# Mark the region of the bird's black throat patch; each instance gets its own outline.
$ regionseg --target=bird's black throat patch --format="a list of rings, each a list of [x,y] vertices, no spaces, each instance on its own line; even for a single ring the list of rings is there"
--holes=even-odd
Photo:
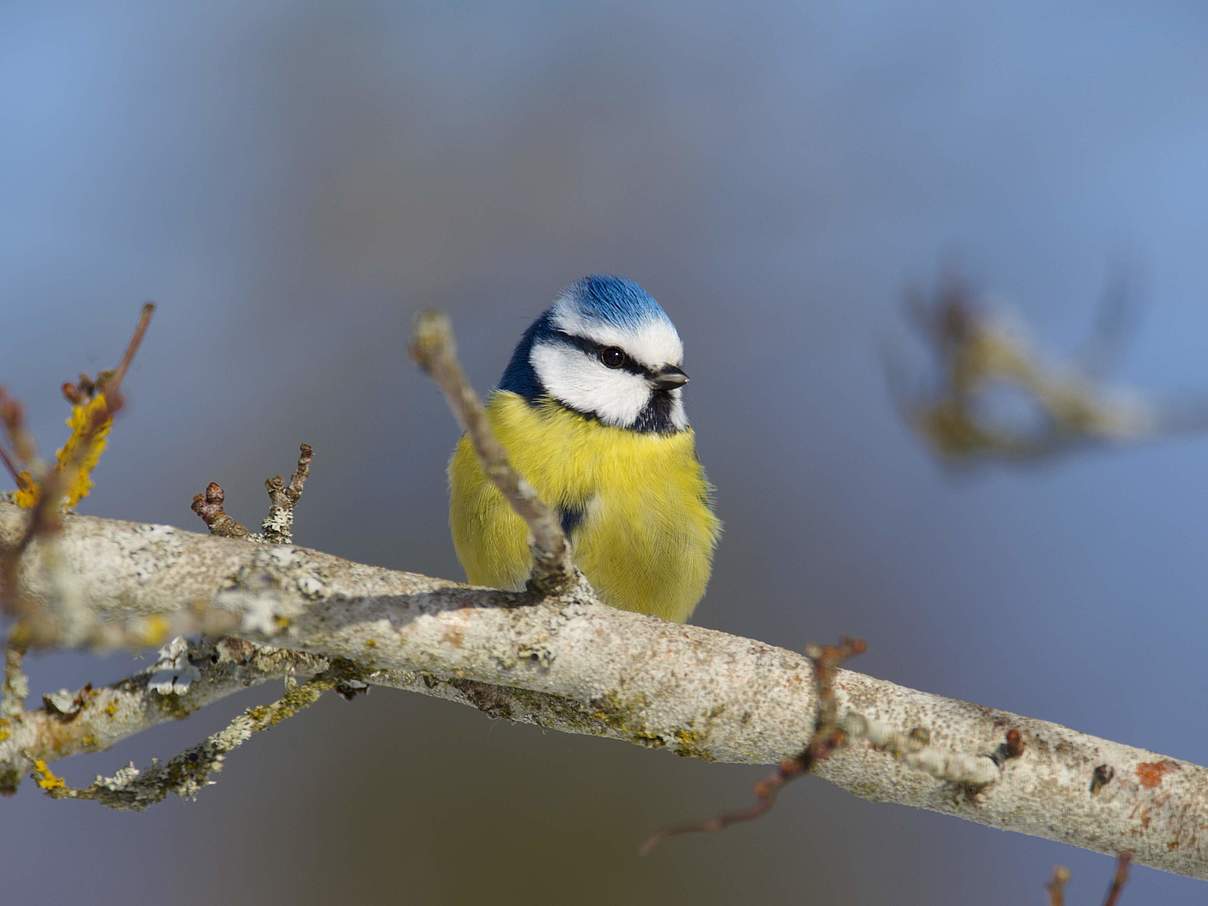
[[[635,421],[632,429],[644,433],[655,433],[670,434],[675,433],[679,430],[672,420],[672,413],[674,400],[669,391],[663,390],[654,390],[651,395],[651,399],[639,414]]]

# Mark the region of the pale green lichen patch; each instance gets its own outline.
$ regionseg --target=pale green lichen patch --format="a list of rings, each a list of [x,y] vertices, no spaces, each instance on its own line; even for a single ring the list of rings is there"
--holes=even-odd
[[[712,756],[703,744],[706,738],[705,734],[689,728],[683,728],[676,731],[674,735],[675,741],[675,753],[680,756],[709,761],[713,760]]]
[[[694,720],[692,725],[675,730],[676,755],[707,761],[716,760],[708,747],[711,731],[716,721],[724,715],[727,709],[725,703],[718,703],[708,710],[702,720]]]
[[[627,699],[612,691],[592,701],[592,717],[607,726],[622,738],[649,748],[664,748],[668,741],[661,735],[650,728],[643,715],[649,704],[647,697],[643,692]]]

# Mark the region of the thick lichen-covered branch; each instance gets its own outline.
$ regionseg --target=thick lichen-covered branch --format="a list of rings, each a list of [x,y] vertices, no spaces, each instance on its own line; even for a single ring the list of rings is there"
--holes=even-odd
[[[435,312],[425,312],[418,317],[411,347],[412,356],[440,387],[460,425],[469,437],[484,471],[527,525],[532,537],[533,568],[529,585],[539,593],[556,593],[572,585],[576,574],[571,560],[569,543],[554,512],[542,501],[532,486],[509,465],[505,451],[491,430],[487,413],[456,358],[453,335],[446,316]]]
[[[228,613],[236,636],[325,659],[345,658],[376,681],[470,704],[492,715],[563,731],[613,738],[690,757],[742,763],[776,764],[803,751],[812,736],[818,698],[809,660],[800,654],[699,627],[680,625],[604,607],[582,586],[536,603],[529,597],[364,565],[298,547],[254,545],[169,528],[69,515],[57,543],[92,612],[106,622],[202,610]],[[1208,878],[1208,770],[1198,765],[1080,733],[1058,725],[920,692],[840,669],[832,682],[840,723],[851,713],[894,732],[926,731],[926,748],[977,758],[999,752],[1008,730],[1017,729],[1023,750],[994,782],[978,789],[933,776],[883,745],[892,738],[855,740],[816,766],[815,773],[865,798],[907,804],[1109,853],[1132,850],[1138,863]],[[41,542],[35,542],[21,563],[20,590],[38,602],[54,592],[40,566]],[[0,504],[0,543],[22,530],[22,516],[12,505]],[[26,748],[0,742],[0,765],[27,772]],[[27,712],[43,728],[54,716]],[[93,741],[101,748],[118,738],[110,733]],[[53,745],[42,748],[48,762],[56,755]]]

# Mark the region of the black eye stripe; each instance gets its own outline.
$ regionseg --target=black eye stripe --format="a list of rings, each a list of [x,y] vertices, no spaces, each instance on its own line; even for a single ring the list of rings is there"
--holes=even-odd
[[[578,349],[597,359],[603,350],[609,347],[583,337],[560,332],[555,335],[562,342]],[[656,372],[641,365],[626,354],[624,362],[615,370],[621,370],[648,378],[656,378]]]

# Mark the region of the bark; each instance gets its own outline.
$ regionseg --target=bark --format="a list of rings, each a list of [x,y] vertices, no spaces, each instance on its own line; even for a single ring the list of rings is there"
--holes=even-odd
[[[818,701],[808,658],[750,639],[607,608],[581,582],[556,595],[506,593],[352,562],[301,547],[257,545],[160,526],[70,515],[59,538],[35,541],[21,561],[17,591],[51,612],[64,583],[58,572],[69,569],[77,592],[97,622],[89,638],[130,640],[156,626],[187,630],[219,628],[257,646],[218,654],[209,642],[167,652],[145,676],[7,718],[0,735],[0,776],[24,773],[31,761],[102,749],[153,724],[185,714],[251,683],[278,676],[314,677],[338,660],[355,666],[364,680],[463,702],[494,716],[562,731],[612,738],[706,760],[773,765],[802,751],[812,734]],[[816,767],[816,774],[864,798],[919,807],[1107,853],[1131,852],[1138,863],[1204,879],[1208,872],[1208,769],[1041,721],[913,690],[848,670],[838,670],[833,685],[841,723],[852,740]],[[0,502],[0,543],[12,544],[24,530],[24,517],[14,506]],[[1012,755],[1001,755],[1011,730],[1019,731]]]

